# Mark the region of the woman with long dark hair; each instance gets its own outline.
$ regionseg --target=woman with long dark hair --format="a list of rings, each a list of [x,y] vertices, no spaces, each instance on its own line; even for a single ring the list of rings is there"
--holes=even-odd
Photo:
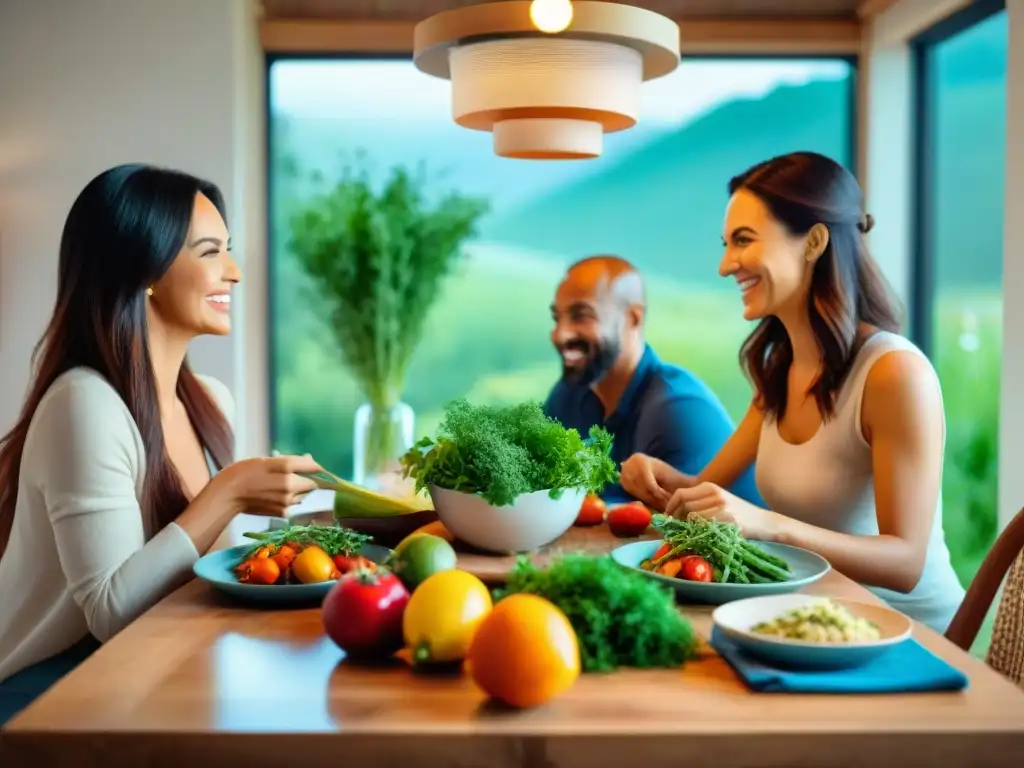
[[[965,594],[952,567],[943,532],[940,497],[945,435],[943,404],[938,378],[925,355],[898,333],[897,313],[863,238],[874,222],[864,211],[861,190],[850,171],[818,153],[798,152],[767,160],[731,180],[723,237],[725,252],[718,271],[737,281],[746,319],[759,322],[741,349],[740,360],[756,391],[750,408],[731,439],[697,478],[685,476],[649,456],[635,455],[622,465],[622,486],[644,502],[678,516],[694,514],[735,522],[748,537],[796,545],[823,554],[837,570],[869,587],[901,611],[943,632]],[[756,460],[756,483],[771,512],[741,500],[723,489]]]
[[[70,210],[61,238],[55,310],[34,357],[34,377],[18,421],[0,443],[0,583],[6,584],[0,604],[0,723],[4,722],[89,653],[190,577],[192,565],[240,510],[278,515],[316,486],[299,474],[320,469],[312,458],[291,456],[233,462],[232,398],[222,383],[192,373],[186,360],[187,344],[198,335],[229,333],[231,292],[242,276],[230,254],[223,197],[215,185],[186,174],[142,165],[123,165],[100,174],[83,189]]]

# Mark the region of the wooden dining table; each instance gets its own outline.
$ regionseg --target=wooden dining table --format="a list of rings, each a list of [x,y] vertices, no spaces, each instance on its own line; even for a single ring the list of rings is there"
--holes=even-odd
[[[0,766],[218,766],[400,766],[404,768],[663,768],[683,766],[803,768],[905,766],[1020,766],[1024,755],[1024,692],[925,626],[915,625],[914,637],[969,676],[969,688],[957,693],[814,695],[751,692],[709,645],[682,668],[582,675],[570,690],[542,707],[520,712],[495,705],[459,670],[420,674],[398,659],[375,667],[354,664],[324,635],[318,607],[270,609],[229,600],[201,581],[191,581],[150,609],[0,731]],[[863,601],[877,600],[867,590],[833,570],[805,592]],[[606,551],[619,542],[602,529],[572,529],[554,551]],[[711,607],[683,606],[683,610],[703,639],[711,632]],[[460,555],[462,566],[501,573],[500,558],[470,553]],[[244,523],[221,542],[230,544]]]

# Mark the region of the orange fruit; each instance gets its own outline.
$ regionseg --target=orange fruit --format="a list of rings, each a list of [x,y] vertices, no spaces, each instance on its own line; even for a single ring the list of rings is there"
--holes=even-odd
[[[488,695],[513,707],[524,708],[539,706],[571,687],[580,674],[580,656],[576,633],[563,612],[551,602],[538,596],[524,593],[509,596],[498,602],[477,629],[467,656],[467,665],[472,679]]]
[[[444,539],[450,543],[454,543],[454,538],[441,521],[437,520],[422,526],[411,533],[402,540],[395,548],[396,550],[400,548],[410,539],[416,536],[426,534],[433,535]]]
[[[298,553],[296,549],[286,544],[280,547],[277,552],[271,558],[277,565],[282,574],[287,571],[296,557]]]
[[[255,557],[243,563],[236,571],[240,582],[257,585],[270,585],[276,583],[280,576],[281,571],[273,559],[264,557]]]

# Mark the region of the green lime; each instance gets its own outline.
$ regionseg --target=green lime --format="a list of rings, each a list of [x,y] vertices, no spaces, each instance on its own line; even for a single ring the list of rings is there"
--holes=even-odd
[[[410,592],[430,576],[441,571],[455,569],[457,561],[457,556],[453,547],[443,538],[429,534],[419,534],[408,538],[397,547],[389,559],[391,568],[404,584]]]

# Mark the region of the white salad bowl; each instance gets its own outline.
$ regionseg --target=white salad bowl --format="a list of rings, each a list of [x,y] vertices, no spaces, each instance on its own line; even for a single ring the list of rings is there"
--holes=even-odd
[[[913,625],[907,616],[884,605],[838,599],[830,599],[832,603],[845,609],[854,615],[874,623],[878,628],[880,636],[877,640],[825,643],[791,639],[752,632],[752,628],[759,623],[772,621],[791,610],[819,602],[827,602],[828,598],[803,594],[784,594],[748,598],[728,603],[717,608],[712,615],[714,626],[743,651],[770,664],[805,670],[836,670],[853,668],[865,664],[911,636]]]
[[[453,536],[477,548],[499,553],[528,552],[555,541],[571,527],[575,520],[586,494],[585,490],[566,490],[556,499],[551,498],[548,491],[544,490],[520,495],[509,506],[495,507],[479,496],[430,486],[429,491],[437,516]]]

